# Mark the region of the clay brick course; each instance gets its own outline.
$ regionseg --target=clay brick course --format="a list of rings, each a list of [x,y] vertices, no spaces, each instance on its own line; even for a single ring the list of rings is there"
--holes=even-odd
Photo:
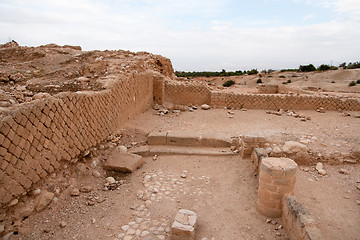
[[[282,200],[284,195],[289,194],[293,194],[295,186],[296,178],[296,174],[297,164],[293,160],[285,158],[263,158],[260,163],[259,186],[258,193],[257,206],[257,210],[262,214],[268,217],[280,217],[282,214]]]
[[[25,104],[4,117],[0,121],[0,174],[1,178],[0,193],[0,207],[30,190],[33,184],[44,178],[60,166],[60,161],[69,161],[87,149],[101,142],[112,132],[118,128],[131,118],[151,107],[153,100],[153,86],[155,75],[151,71],[134,74],[127,79],[121,79],[104,91],[94,92],[61,93],[50,98],[38,100]]]

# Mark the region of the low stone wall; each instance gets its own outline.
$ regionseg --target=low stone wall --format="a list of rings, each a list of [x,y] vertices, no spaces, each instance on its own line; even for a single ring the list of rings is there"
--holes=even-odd
[[[360,111],[360,101],[354,98],[348,99],[325,96],[324,97],[308,95],[295,95],[273,94],[239,94],[216,91],[211,91],[211,106],[216,107],[229,107],[239,109],[243,108],[250,109],[279,110],[277,109],[292,110],[316,110],[321,108],[332,111],[340,110],[349,111]]]
[[[227,107],[239,109],[243,108],[250,109],[279,110],[277,109],[292,110],[315,110],[322,108],[325,110],[335,111],[339,110],[350,111],[360,111],[360,100],[353,98],[344,98],[328,96],[323,96],[287,94],[238,94],[229,92],[217,91],[211,91],[205,82],[193,81],[175,81],[171,80],[165,82],[165,100],[172,103],[185,105],[194,104],[200,105],[205,103],[209,104],[213,107]],[[278,91],[274,86],[264,86],[261,91],[268,93]]]
[[[315,220],[312,216],[302,204],[297,201],[295,196],[291,195],[286,195],[283,200],[282,217],[283,223],[285,228],[287,232],[288,237],[292,240],[319,240],[323,239],[320,230],[317,228]]]
[[[106,90],[97,92],[62,93],[49,98],[25,104],[9,113],[0,120],[0,199],[1,207],[30,190],[33,184],[44,178],[59,167],[62,160],[69,161],[87,149],[101,142],[112,132],[117,129],[129,119],[149,108],[153,101],[153,90],[154,72],[144,72],[131,75],[129,78],[119,80]]]
[[[199,105],[207,103],[208,105],[210,102],[211,94],[210,90],[207,85],[203,82],[193,81],[177,81],[171,80],[165,82],[165,101],[170,102],[176,104],[187,105],[192,104]]]

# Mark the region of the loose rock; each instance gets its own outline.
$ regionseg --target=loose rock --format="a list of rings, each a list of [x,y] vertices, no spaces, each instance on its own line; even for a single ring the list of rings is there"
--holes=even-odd
[[[205,104],[201,105],[201,108],[204,110],[208,110],[212,107],[208,106],[210,105]]]
[[[349,171],[345,169],[340,169],[339,172],[340,174],[349,175],[350,175],[350,171]]]

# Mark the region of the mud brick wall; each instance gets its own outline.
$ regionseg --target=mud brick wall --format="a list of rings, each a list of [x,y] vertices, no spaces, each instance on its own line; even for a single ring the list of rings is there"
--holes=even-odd
[[[207,85],[203,82],[191,81],[170,81],[165,81],[165,100],[172,103],[177,104],[186,105],[191,104],[195,104],[202,105],[200,104],[210,103],[211,94],[210,90]]]
[[[214,107],[230,107],[239,109],[242,108],[253,109],[276,110],[280,109],[289,110],[315,110],[321,108],[332,111],[340,110],[349,111],[360,111],[360,100],[353,98],[349,98],[345,99],[336,97],[304,95],[300,95],[266,94],[244,94],[226,93],[218,91],[211,91],[211,105]]]
[[[37,100],[31,103],[23,105],[7,115],[0,120],[0,207],[6,206],[12,199],[17,198],[31,189],[33,185],[60,167],[60,161],[70,161],[87,149],[101,142],[111,133],[131,118],[149,108],[153,100],[153,83],[154,75],[151,71],[134,75],[126,79],[119,80],[108,89],[103,91],[93,92],[62,93],[44,100]]]

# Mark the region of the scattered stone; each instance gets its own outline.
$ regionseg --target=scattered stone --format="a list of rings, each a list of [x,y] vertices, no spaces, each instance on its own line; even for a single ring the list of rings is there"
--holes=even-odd
[[[154,104],[152,108],[155,110],[160,110],[160,105],[156,104]]]
[[[357,205],[360,205],[360,200],[358,200],[356,201]]]
[[[323,169],[323,165],[320,161],[319,163],[317,163],[316,167],[315,167],[318,172],[320,170]]]
[[[144,192],[140,190],[137,192],[137,197],[140,199],[142,199],[144,195]]]
[[[179,176],[181,176],[181,178],[186,178],[187,177],[185,173],[183,173]]]
[[[104,165],[104,169],[107,170],[122,172],[129,172],[131,173],[142,166],[144,162],[143,158],[139,155],[126,153],[122,153],[119,149],[115,149],[111,154],[107,160]]]
[[[271,223],[272,220],[268,218],[266,219],[266,223]]]
[[[33,98],[35,100],[46,98],[50,97],[52,96],[48,93],[38,93],[34,95]]]
[[[340,174],[349,175],[350,175],[350,171],[349,171],[345,169],[340,169],[339,172]]]
[[[201,108],[204,110],[208,110],[212,107],[208,106],[210,105],[205,104],[201,105]]]
[[[76,169],[76,173],[79,175],[85,175],[87,170],[87,168],[85,164],[81,163],[79,163],[78,165],[77,163]]]
[[[5,230],[5,225],[1,224],[0,227],[0,234],[4,232]]]
[[[105,179],[106,183],[111,184],[113,184],[117,181],[112,177],[108,177]]]
[[[324,176],[328,173],[325,171],[327,170],[322,169],[318,170],[318,172],[320,175]]]
[[[90,193],[92,191],[92,187],[90,186],[85,186],[81,187],[79,191],[82,193]]]
[[[127,147],[122,145],[123,146],[119,146],[116,148],[120,151],[119,152],[123,153],[127,153],[128,151]]]
[[[156,161],[158,156],[156,155],[154,155],[153,160]]]
[[[64,228],[68,225],[67,224],[65,221],[61,221],[60,223],[60,227],[63,228]]]
[[[317,112],[321,113],[325,113],[325,112],[324,108],[320,107],[322,108],[317,109]]]
[[[290,154],[300,152],[306,152],[308,151],[308,147],[305,145],[298,142],[292,141],[288,141],[287,143],[286,141],[282,149],[285,153]]]
[[[90,154],[91,153],[90,150],[85,150],[83,154],[83,157],[88,157]]]
[[[342,162],[351,164],[355,164],[358,162],[355,160],[350,159],[346,159]]]
[[[9,203],[9,207],[14,206],[19,202],[18,199],[14,199]]]
[[[35,210],[39,212],[40,211],[41,211],[52,201],[54,197],[54,193],[49,192],[45,190],[41,195],[39,195],[35,201]]]
[[[128,232],[129,227],[130,229],[129,225],[124,225],[120,227],[122,228],[121,229],[126,232],[127,230]]]
[[[101,177],[101,175],[99,171],[95,170],[93,170],[92,175],[97,178]]]
[[[73,188],[70,194],[71,196],[75,197],[80,195],[80,193],[79,189],[75,188]]]
[[[38,188],[33,191],[33,195],[36,196],[40,194],[41,192],[42,191]]]

